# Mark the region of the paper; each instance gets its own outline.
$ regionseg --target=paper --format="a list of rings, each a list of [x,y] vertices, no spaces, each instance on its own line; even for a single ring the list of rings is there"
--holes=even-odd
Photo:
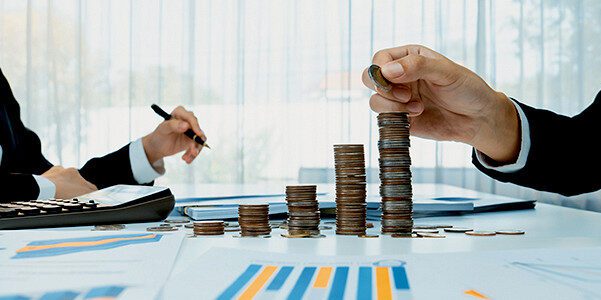
[[[125,231],[102,232],[98,231],[59,231],[21,230],[19,231],[3,231],[0,240],[3,248],[0,252],[0,290],[3,294],[18,294],[31,292],[73,289],[79,290],[83,287],[111,286],[115,285],[131,287],[148,286],[162,286],[169,276],[184,237],[184,233],[164,233]]]
[[[101,286],[48,290],[42,290],[23,293],[5,294],[0,291],[0,300],[86,300],[129,300],[150,299],[155,298],[160,288],[150,286],[132,287],[121,285],[107,285]]]
[[[165,299],[180,299],[190,297],[220,299],[285,299],[442,299],[601,299],[601,247],[568,249],[537,249],[468,253],[422,254],[410,254],[390,256],[317,256],[260,252],[214,247],[196,261],[190,263],[190,267],[173,278],[166,286],[162,294]]]

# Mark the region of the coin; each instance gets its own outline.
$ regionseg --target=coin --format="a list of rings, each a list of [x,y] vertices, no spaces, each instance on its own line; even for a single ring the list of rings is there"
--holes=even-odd
[[[525,234],[525,231],[521,230],[508,229],[504,230],[497,230],[496,233],[502,235],[521,235]]]
[[[392,88],[392,86],[390,82],[383,76],[381,72],[381,68],[377,65],[371,65],[368,69],[368,74],[370,78],[376,87],[380,90],[385,92],[389,92]]]
[[[450,232],[463,233],[470,231],[474,231],[473,230],[472,228],[456,227],[453,227],[451,228],[444,228],[445,233],[446,232]]]
[[[447,236],[436,233],[427,233],[417,232],[416,234],[421,237],[428,238],[444,238]]]
[[[114,231],[123,230],[125,227],[125,225],[121,224],[112,224],[108,225],[95,225],[93,229],[91,230],[96,231]]]
[[[366,189],[366,176],[364,146],[361,144],[337,144],[333,146],[334,150],[336,193],[336,234],[343,235],[360,235],[365,234],[366,228],[366,198],[367,194]]]
[[[173,219],[168,219],[164,220],[165,223],[180,224],[188,223],[191,221],[187,218],[171,218]]]
[[[465,234],[473,236],[492,236],[496,235],[496,232],[494,231],[469,231],[465,232]]]
[[[437,229],[414,229],[413,232],[418,234],[423,233],[439,233],[439,230]]]
[[[317,185],[291,185],[286,187],[286,198],[288,210],[288,214],[287,225],[279,226],[288,229],[288,235],[292,237],[296,237],[299,235],[319,235],[320,229],[320,215],[319,206],[317,200]]]
[[[311,237],[311,234],[281,234],[282,237],[289,238],[307,238]]]
[[[357,236],[360,238],[377,238],[380,236],[376,234],[362,234]]]
[[[271,226],[269,222],[269,204],[240,204],[238,207],[238,222],[240,229],[240,236],[263,236],[271,234]]]
[[[193,223],[193,231],[194,235],[200,236],[205,235],[223,235],[225,231],[225,223],[220,220],[215,221],[199,221]]]
[[[158,226],[154,227],[150,227],[146,228],[147,231],[154,232],[160,232],[177,231],[178,229],[179,228],[168,226]]]
[[[417,234],[409,233],[394,233],[390,235],[392,236],[390,237],[395,238],[414,238],[419,236]]]

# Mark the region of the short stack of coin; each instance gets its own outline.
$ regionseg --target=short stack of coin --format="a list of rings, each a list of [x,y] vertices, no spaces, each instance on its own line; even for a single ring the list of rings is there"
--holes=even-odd
[[[288,233],[290,236],[309,235],[319,235],[320,215],[318,203],[316,195],[317,187],[314,185],[299,185],[295,186],[286,186],[286,198],[288,210]]]
[[[200,221],[198,222],[194,222],[193,227],[193,231],[194,235],[223,235],[225,231],[225,225],[223,221]]]
[[[240,228],[240,236],[260,236],[269,235],[271,232],[271,227],[269,223],[269,204],[260,204],[244,205],[240,204],[238,208],[238,215],[239,213],[238,221]]]
[[[365,163],[364,146],[360,144],[340,144],[334,146],[334,150],[336,181],[336,233],[340,235],[363,235],[366,231],[366,178]]]
[[[409,134],[409,121],[406,113],[396,112],[392,113],[381,113],[378,115],[379,137],[378,145],[380,156],[379,160],[380,174],[380,194],[382,198],[382,233],[389,234],[411,234],[413,225],[412,210],[412,196],[411,173],[410,168],[411,162],[409,150],[410,145]]]

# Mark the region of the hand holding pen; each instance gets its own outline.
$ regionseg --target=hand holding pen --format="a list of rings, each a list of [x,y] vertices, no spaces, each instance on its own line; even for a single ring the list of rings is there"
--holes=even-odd
[[[207,138],[204,133],[200,128],[198,120],[193,113],[180,106],[176,107],[170,115],[156,105],[152,105],[152,109],[158,114],[165,119],[153,132],[143,138],[142,141],[148,159],[152,164],[164,157],[178,153],[185,150],[181,158],[189,164],[193,161],[203,148],[208,146],[205,142]]]

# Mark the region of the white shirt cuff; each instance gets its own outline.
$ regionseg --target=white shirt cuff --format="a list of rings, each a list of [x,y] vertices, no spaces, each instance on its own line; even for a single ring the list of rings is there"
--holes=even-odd
[[[140,184],[144,184],[149,183],[159,177],[165,173],[164,163],[163,158],[153,164],[149,162],[143,147],[142,141],[143,140],[139,139],[129,144],[129,152],[131,167],[134,179]]]
[[[39,188],[39,196],[38,194],[37,200],[47,199],[51,199],[55,197],[56,191],[56,187],[54,183],[48,179],[42,176],[38,175],[33,175],[33,176],[37,183]]]
[[[528,120],[525,115],[521,107],[514,101],[510,99],[514,105],[518,113],[521,125],[521,136],[520,151],[517,159],[514,163],[505,165],[497,166],[493,166],[488,163],[489,159],[482,152],[475,150],[477,159],[481,165],[488,169],[504,173],[509,173],[516,172],[522,169],[526,164],[531,144],[529,125]]]

